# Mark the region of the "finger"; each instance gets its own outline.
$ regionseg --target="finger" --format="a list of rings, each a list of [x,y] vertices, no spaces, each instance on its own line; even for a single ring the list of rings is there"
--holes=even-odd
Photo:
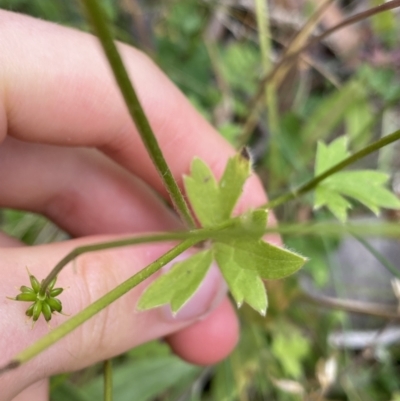
[[[10,207],[44,214],[73,236],[80,236],[96,234],[171,230],[181,227],[178,218],[151,189],[141,181],[94,149],[72,149],[46,145],[24,143],[9,137],[0,145],[0,185],[2,189],[0,196],[0,207]]]
[[[0,231],[0,248],[5,247],[3,248],[10,247],[20,247],[25,245],[15,238],[8,235]]]
[[[166,197],[166,192],[152,164],[130,119],[96,38],[84,33],[16,14],[2,11],[0,15],[0,53],[6,62],[0,64],[0,140],[8,134],[25,141],[72,146],[92,146],[97,147],[144,180]],[[149,58],[132,48],[121,44],[119,48],[167,161],[174,175],[181,184],[182,174],[187,173],[193,156],[198,156],[209,164],[217,176],[221,175],[228,157],[234,153],[233,149],[193,108],[184,96],[164,75]],[[252,177],[247,185],[242,204],[246,207],[262,205],[266,200],[262,187],[258,179]]]
[[[227,297],[211,314],[204,319],[172,335],[167,337],[167,341],[175,353],[182,356],[182,358],[191,363],[202,365],[208,365],[216,363],[227,357],[232,351],[237,344],[239,331],[238,322],[233,308]]]
[[[118,300],[66,337],[25,365],[0,377],[0,389],[6,389],[5,399],[10,399],[23,388],[47,376],[66,371],[76,370],[116,355],[145,342],[168,335],[192,324],[208,313],[221,299],[222,278],[215,270],[211,270],[207,275],[199,290],[184,308],[185,314],[174,318],[161,308],[139,313],[135,311],[137,301],[148,282],[144,282]],[[26,323],[25,311],[28,305],[22,302],[17,302],[4,298],[15,294],[15,288],[29,283],[25,269],[25,265],[40,281],[55,264],[72,249],[85,243],[93,243],[99,237],[93,237],[37,247],[5,248],[1,249],[0,268],[3,277],[0,283],[0,310],[1,315],[0,324],[0,350],[0,366],[4,365],[17,353],[48,332],[45,322],[41,318],[32,330],[31,323]],[[75,269],[66,268],[60,276],[57,286],[70,288],[58,297],[63,301],[63,311],[72,316],[163,254],[171,246],[166,244],[154,245],[139,246],[110,251],[103,251],[82,255],[76,260]],[[66,320],[65,316],[57,315],[51,321],[53,327]],[[186,342],[190,341],[183,334],[182,341]]]
[[[45,379],[38,382],[34,383],[20,392],[17,396],[10,401],[45,401],[49,399],[49,379]]]

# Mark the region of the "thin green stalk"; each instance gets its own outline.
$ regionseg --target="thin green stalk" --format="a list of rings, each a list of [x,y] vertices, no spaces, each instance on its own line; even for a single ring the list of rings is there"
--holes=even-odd
[[[227,235],[225,230],[234,224],[234,220],[228,220],[228,221],[212,228],[204,228],[190,231],[172,232],[161,233],[125,238],[120,240],[110,241],[87,245],[81,246],[74,249],[58,262],[45,279],[41,282],[40,294],[44,295],[49,284],[60,272],[66,265],[77,257],[85,253],[122,247],[136,245],[146,243],[162,242],[178,240],[192,240],[201,241],[209,239],[217,239],[223,237],[234,235],[248,235],[252,231],[244,229],[240,233],[240,229],[235,231],[229,231]]]
[[[40,339],[36,342],[19,353],[8,363],[3,367],[0,368],[0,374],[4,372],[18,367],[22,364],[30,360],[70,333],[102,310],[121,297],[156,272],[183,252],[197,243],[199,239],[187,239],[178,245],[142,270],[137,273],[100,298]]]
[[[344,20],[321,34],[314,37],[312,39],[295,51],[284,56],[276,63],[274,68],[262,78],[258,86],[258,90],[252,99],[251,98],[249,109],[251,110],[243,128],[242,139],[246,139],[254,128],[257,121],[257,116],[259,109],[259,104],[263,97],[264,93],[264,89],[268,82],[273,80],[282,67],[292,63],[304,51],[323,40],[337,31],[350,25],[378,14],[387,11],[400,7],[400,0],[392,0],[380,5],[354,15]]]
[[[327,178],[332,175],[358,160],[395,141],[400,139],[400,130],[393,133],[382,138],[376,141],[335,165],[323,173],[315,177],[301,186],[297,189],[288,192],[266,203],[263,207],[271,209],[296,198],[316,188],[318,184]]]
[[[74,249],[58,262],[46,278],[42,281],[41,286],[40,293],[44,295],[49,284],[60,272],[66,265],[77,257],[85,253],[122,247],[136,245],[146,243],[161,242],[165,241],[182,240],[195,237],[197,232],[202,230],[197,230],[191,233],[189,232],[162,233],[137,237],[131,237],[119,240],[104,242],[81,246]]]
[[[104,401],[112,401],[113,397],[112,390],[112,363],[111,359],[107,359],[109,360],[104,361],[103,369],[104,379]]]
[[[96,0],[82,0],[95,32],[100,41],[111,67],[130,114],[136,126],[144,144],[171,198],[172,202],[180,216],[190,230],[196,227],[195,221],[181,192],[166,162],[147,118],[140,103],[135,90],[130,80],[119,53],[113,40],[111,32],[107,24],[106,19],[102,11],[100,2]]]
[[[268,156],[269,164],[270,178],[269,182],[270,186],[269,190],[274,190],[276,181],[275,178],[279,171],[280,155],[278,143],[278,138],[280,130],[279,116],[276,91],[276,86],[272,83],[269,85],[265,85],[265,101],[268,118],[269,138]],[[268,74],[273,67],[272,60],[272,50],[269,17],[268,2],[264,0],[256,0],[256,12],[259,42],[263,68],[263,73]]]
[[[316,236],[320,237],[322,232],[325,237],[339,238],[345,235],[372,236],[381,236],[400,239],[400,223],[359,224],[343,224],[339,222],[328,222],[320,223],[307,223],[285,224],[281,224],[278,226],[270,227],[265,230],[265,234],[274,234],[278,233],[283,235],[298,236]]]

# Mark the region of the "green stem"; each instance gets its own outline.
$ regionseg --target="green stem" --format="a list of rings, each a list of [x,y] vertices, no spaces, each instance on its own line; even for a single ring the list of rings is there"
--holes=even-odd
[[[122,247],[136,245],[140,244],[176,240],[182,240],[195,237],[197,232],[202,230],[197,230],[193,232],[161,233],[153,235],[149,235],[138,237],[131,237],[119,240],[104,242],[81,246],[74,249],[58,262],[56,265],[48,275],[41,283],[40,294],[44,295],[49,284],[60,272],[66,265],[77,257],[85,253]]]
[[[339,238],[345,235],[372,236],[381,236],[399,239],[400,237],[400,223],[358,224],[343,224],[339,222],[330,222],[328,223],[308,223],[286,224],[281,224],[278,226],[270,227],[265,230],[265,234],[278,234],[294,236],[316,236],[320,237],[322,232],[325,237]]]
[[[16,368],[36,356],[84,323],[105,308],[149,277],[186,250],[197,243],[199,239],[187,239],[178,245],[142,270],[137,273],[90,305],[53,330],[33,344],[19,353],[6,365],[0,369],[0,374],[11,369]]]
[[[104,401],[112,401],[113,397],[112,392],[112,363],[111,359],[109,359],[104,361],[103,369],[104,377]]]
[[[189,208],[165,160],[158,143],[147,118],[140,103],[135,90],[130,80],[119,53],[113,40],[113,38],[100,4],[99,0],[82,0],[95,32],[100,41],[111,67],[130,114],[136,126],[144,144],[166,188],[177,211],[182,219],[189,229],[194,229],[196,225]]]
[[[265,85],[265,103],[268,116],[269,140],[268,155],[270,176],[269,183],[269,190],[274,190],[279,169],[280,159],[280,153],[278,143],[278,138],[280,130],[279,116],[276,92],[276,87],[272,82],[269,86]],[[272,52],[268,4],[265,0],[256,0],[256,12],[259,41],[263,67],[263,73],[268,74],[273,67],[272,61]]]
[[[315,177],[301,186],[297,189],[288,192],[266,203],[263,207],[271,209],[296,198],[316,188],[318,184],[327,178],[332,175],[358,160],[395,141],[400,139],[400,130],[393,133],[382,138],[376,141],[335,165],[323,173]]]
[[[136,237],[131,237],[119,240],[103,242],[99,243],[81,246],[74,249],[58,262],[57,264],[43,281],[42,281],[39,293],[43,296],[46,292],[46,290],[51,281],[55,278],[66,265],[77,257],[85,253],[122,247],[148,243],[161,242],[179,240],[190,240],[201,241],[209,239],[217,239],[223,237],[234,235],[248,235],[251,230],[243,230],[242,234],[236,230],[235,232],[231,231],[225,234],[224,230],[235,224],[235,220],[228,220],[228,221],[215,227],[199,229],[190,231],[161,233]]]

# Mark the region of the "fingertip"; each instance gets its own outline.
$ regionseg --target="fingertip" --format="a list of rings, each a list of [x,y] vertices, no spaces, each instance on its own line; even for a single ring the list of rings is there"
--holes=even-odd
[[[239,323],[235,311],[227,297],[208,317],[182,330],[167,337],[166,339],[174,353],[186,361],[198,365],[209,365],[217,363],[227,357],[235,347],[239,338]]]

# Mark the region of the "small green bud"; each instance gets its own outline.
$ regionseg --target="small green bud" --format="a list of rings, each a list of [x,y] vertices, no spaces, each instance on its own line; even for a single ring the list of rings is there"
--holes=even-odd
[[[32,317],[34,322],[38,320],[42,311],[42,301],[37,300],[34,304]]]
[[[59,295],[63,292],[63,288],[54,288],[56,289],[52,289],[50,292],[50,296],[52,297],[55,297]]]
[[[36,301],[37,297],[37,296],[34,292],[30,293],[25,292],[27,293],[22,293],[17,295],[15,299],[18,301],[31,302]]]
[[[26,316],[31,317],[33,316],[33,312],[34,306],[36,304],[32,304],[26,311],[26,313],[25,311]]]
[[[41,311],[46,321],[46,322],[50,321],[52,316],[51,315],[52,313],[51,308],[47,302],[48,301],[44,301],[43,303],[42,301],[42,311]]]
[[[48,298],[46,301],[52,310],[52,311],[61,312],[62,310],[62,305],[61,301],[55,298]]]
[[[23,286],[20,287],[20,291],[23,293],[34,293],[34,290],[31,288],[23,285]]]
[[[30,282],[34,292],[39,292],[40,288],[40,284],[38,280],[31,274],[29,273]]]

